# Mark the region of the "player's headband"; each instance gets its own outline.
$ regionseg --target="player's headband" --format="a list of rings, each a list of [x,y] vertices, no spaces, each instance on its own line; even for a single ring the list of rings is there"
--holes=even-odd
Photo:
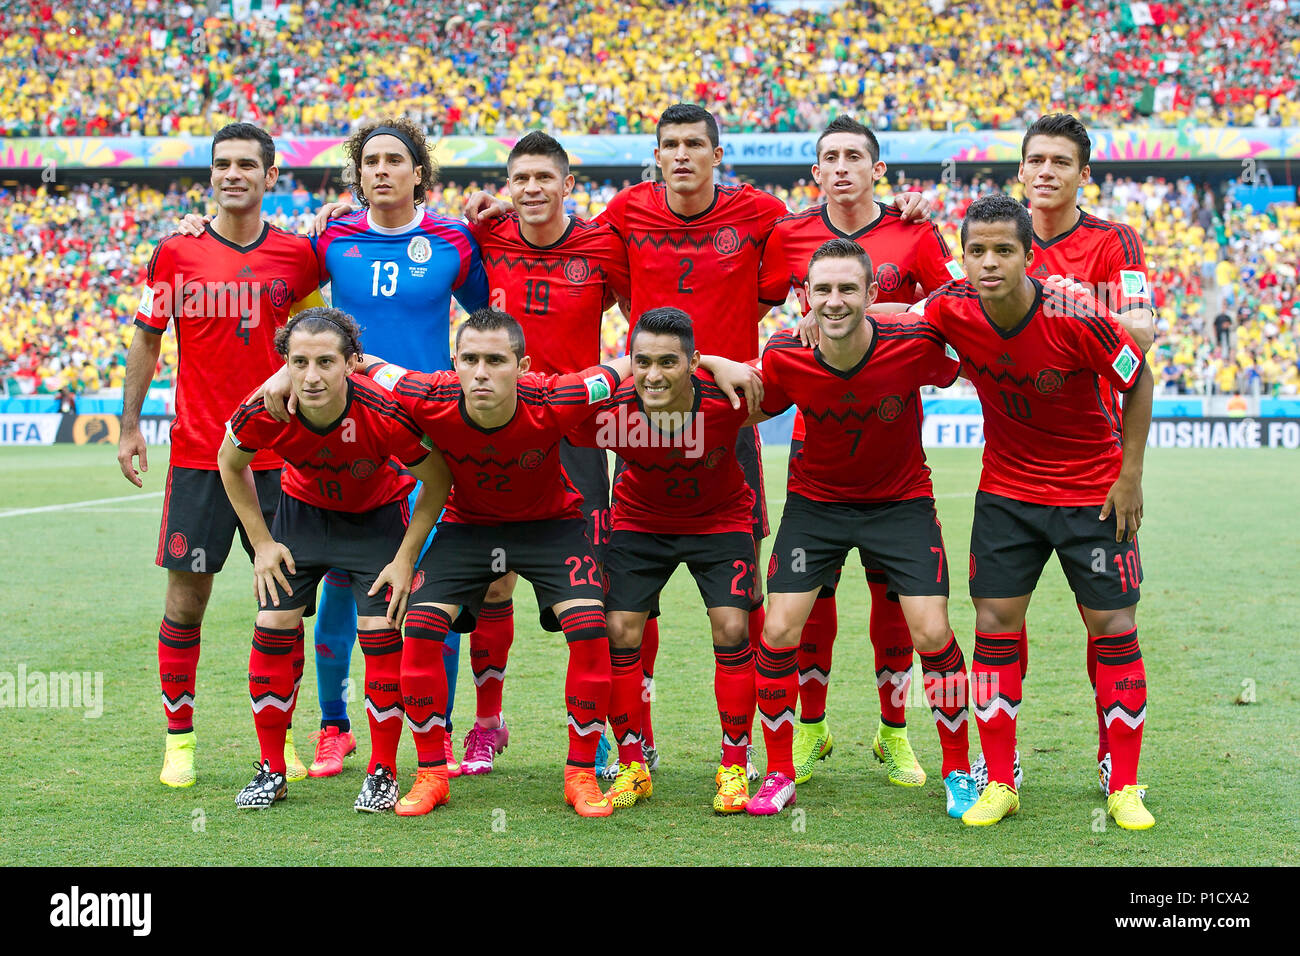
[[[293,334],[301,320],[316,320],[325,322],[334,326],[342,335],[346,343],[355,345],[355,340],[351,331],[329,315],[327,310],[312,308],[298,313],[292,317],[287,325],[287,334]]]
[[[378,136],[388,135],[397,138],[407,149],[411,156],[413,165],[418,167],[420,164],[419,153],[412,139],[404,132],[397,128],[389,126],[379,126],[369,133],[361,145],[361,151],[364,155],[365,145],[372,139]]]

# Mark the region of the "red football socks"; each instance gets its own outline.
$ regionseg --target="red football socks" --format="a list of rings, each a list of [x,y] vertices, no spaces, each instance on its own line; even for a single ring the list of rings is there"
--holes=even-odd
[[[988,633],[977,631],[971,672],[973,705],[990,782],[1000,782],[1014,788],[1013,766],[1016,743],[1016,721],[1022,697],[1021,679],[1018,656],[1019,633]]]
[[[193,710],[196,682],[196,671],[200,653],[200,639],[201,625],[186,626],[177,624],[164,616],[159,629],[158,656],[161,692],[169,733],[185,733],[193,730]]]
[[[953,771],[970,772],[968,732],[969,728],[967,702],[968,682],[965,659],[953,635],[944,648],[932,654],[920,653],[923,671],[923,687],[927,703],[930,707],[936,723],[942,751],[942,765],[941,776],[946,778]]]
[[[374,773],[377,766],[382,764],[395,772],[397,763],[397,751],[402,732],[403,712],[400,676],[403,642],[397,630],[390,628],[373,630],[358,630],[358,638],[365,660],[365,703],[371,738],[371,756],[367,773]]]
[[[611,663],[604,609],[598,605],[585,605],[571,608],[557,617],[568,642],[569,658],[565,687],[569,742],[568,766],[594,768],[597,747],[604,730],[604,719],[609,709],[611,686]]]
[[[722,765],[746,767],[747,761],[747,749],[750,744],[755,706],[755,657],[749,643],[724,648],[714,644],[715,664],[715,692],[722,731]]]
[[[830,595],[816,600],[802,631],[797,655],[798,687],[801,721],[805,723],[815,723],[825,718],[826,702],[833,655],[833,647],[837,632],[837,611],[835,595]]]
[[[400,680],[403,707],[414,736],[419,767],[445,765],[445,737],[447,698],[447,680],[443,660],[444,642],[452,622],[444,610],[430,607],[418,607],[408,611],[405,622],[405,639],[401,653]]]
[[[1108,731],[1111,760],[1110,792],[1114,792],[1137,782],[1137,769],[1140,755],[1147,699],[1146,675],[1136,629],[1122,634],[1098,636],[1089,643],[1096,644],[1097,662],[1097,699]]]

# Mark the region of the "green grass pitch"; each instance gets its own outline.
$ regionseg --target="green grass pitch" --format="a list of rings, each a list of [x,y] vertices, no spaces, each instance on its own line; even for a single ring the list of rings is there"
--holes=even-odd
[[[513,740],[491,776],[453,780],[451,805],[417,820],[359,815],[351,810],[365,767],[358,754],[339,777],[291,785],[289,799],[266,813],[238,814],[232,797],[251,775],[257,750],[244,679],[254,611],[247,563],[238,554],[218,578],[204,630],[196,713],[199,783],[176,792],[157,784],[164,736],[154,651],[166,575],[153,565],[166,449],[156,449],[141,497],[67,509],[15,512],[89,500],[127,498],[134,490],[119,475],[111,446],[0,449],[1,678],[75,671],[103,673],[103,716],[88,719],[83,708],[0,708],[0,863],[25,865],[224,864],[538,864],[1243,865],[1300,863],[1300,822],[1295,775],[1300,709],[1294,455],[1283,451],[1163,450],[1148,454],[1143,559],[1147,577],[1138,621],[1151,692],[1141,774],[1158,826],[1138,835],[1107,824],[1096,783],[1094,711],[1084,668],[1084,633],[1059,567],[1051,561],[1030,610],[1031,665],[1019,727],[1026,780],[1020,815],[992,828],[969,829],[945,816],[934,722],[918,702],[909,707],[911,739],[931,780],[920,790],[892,787],[869,753],[877,702],[867,630],[867,591],[854,556],[840,594],[840,627],[829,699],[836,750],[799,792],[798,811],[774,818],[716,817],[709,810],[720,734],[711,691],[713,666],[707,623],[692,581],[680,571],[665,594],[655,725],[663,761],[652,800],[605,820],[583,821],[561,802],[561,773],[565,736],[562,684],[566,656],[561,637],[538,631],[530,588],[517,594],[517,632],[504,694]],[[950,560],[963,569],[980,458],[974,450],[943,450],[930,455]],[[953,625],[969,660],[974,614],[958,573],[950,608]],[[314,670],[310,657],[296,727],[302,752],[316,712]],[[466,652],[462,657],[455,721],[461,737],[473,713],[473,692]],[[766,455],[774,526],[782,505],[783,448]],[[403,789],[415,764],[408,733],[401,750]],[[366,750],[365,713],[355,701],[350,711]],[[363,656],[353,654],[353,686],[359,686]]]

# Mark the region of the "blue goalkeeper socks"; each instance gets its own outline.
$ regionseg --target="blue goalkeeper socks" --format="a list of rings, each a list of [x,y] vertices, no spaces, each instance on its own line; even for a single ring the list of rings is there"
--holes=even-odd
[[[332,570],[326,576],[321,586],[315,626],[315,637],[318,695],[321,707],[322,725],[331,724],[339,726],[341,733],[351,729],[344,694],[350,668],[350,658],[356,634],[357,611],[347,574]]]

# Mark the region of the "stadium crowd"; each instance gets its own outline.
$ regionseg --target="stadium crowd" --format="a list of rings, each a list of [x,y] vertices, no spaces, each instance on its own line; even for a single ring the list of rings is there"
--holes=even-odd
[[[1165,394],[1242,393],[1295,394],[1300,390],[1300,324],[1296,263],[1300,261],[1300,207],[1277,206],[1256,214],[1207,188],[1197,189],[1190,180],[1118,179],[1108,176],[1085,187],[1082,207],[1099,216],[1131,223],[1145,243],[1158,322],[1153,366]],[[10,394],[88,393],[121,386],[132,324],[150,248],[187,211],[206,207],[206,187],[174,185],[165,193],[146,186],[117,187],[101,183],[54,190],[27,187],[0,191],[0,373]],[[927,198],[949,246],[958,249],[957,226],[972,200],[1000,188],[1022,197],[1018,183],[898,181],[878,187],[882,198],[894,190],[919,190]],[[570,200],[570,213],[588,218],[601,212],[618,187],[610,182],[579,182]],[[793,212],[818,202],[818,188],[809,181],[789,186],[768,186]],[[429,203],[444,214],[458,215],[465,195],[478,184],[435,186]],[[797,307],[793,297],[767,317],[761,339],[795,322]],[[606,353],[619,352],[627,325],[615,309],[604,324]],[[169,385],[177,357],[171,332],[165,336],[157,384]],[[310,213],[276,217],[276,223],[291,230],[306,230]]]
[[[558,133],[651,133],[663,103],[700,102],[731,132],[815,129],[848,108],[879,130],[936,130],[1017,127],[1050,110],[1068,109],[1089,125],[1300,126],[1300,101],[1293,64],[1300,60],[1300,23],[1283,0],[1200,0],[1164,3],[992,0],[976,5],[946,1],[860,0],[829,11],[773,9],[761,0],[532,0],[313,0],[288,6],[285,21],[208,16],[204,5],[142,0],[65,5],[0,0],[0,78],[7,93],[0,111],[0,136],[208,135],[232,120],[254,120],[276,135],[348,134],[362,116],[395,111],[443,134],[516,134],[535,127]]]

